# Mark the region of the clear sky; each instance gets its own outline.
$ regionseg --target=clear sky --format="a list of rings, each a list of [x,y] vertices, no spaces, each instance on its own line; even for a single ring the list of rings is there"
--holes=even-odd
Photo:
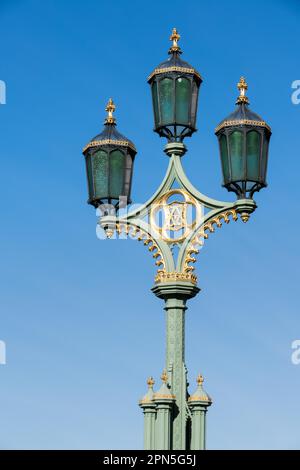
[[[189,150],[183,160],[188,176],[201,191],[214,198],[234,200],[222,187],[217,141],[213,131],[219,121],[235,109],[236,84],[242,74],[248,79],[251,109],[261,115],[272,127],[268,180],[270,186],[255,196],[259,208],[248,224],[232,223],[213,234],[198,258],[197,271],[202,292],[190,303],[187,313],[186,356],[191,392],[199,370],[205,375],[205,388],[215,401],[208,413],[207,448],[236,449],[300,449],[300,367],[291,363],[291,341],[300,338],[299,303],[299,238],[300,106],[291,104],[292,82],[300,78],[300,3],[294,0],[184,2],[176,0],[129,1],[1,0],[1,78],[7,85],[7,104],[0,106],[1,191],[0,340],[7,342],[7,365],[0,365],[0,448],[5,449],[127,449],[142,448],[143,416],[136,403],[146,390],[146,377],[152,375],[158,380],[164,365],[164,316],[162,303],[151,292],[155,270],[152,258],[142,245],[132,241],[103,241],[97,239],[95,210],[86,204],[87,194],[82,146],[102,128],[106,101],[111,95],[116,102],[118,127],[137,147],[132,197],[139,204],[150,196],[162,179],[168,162],[163,150],[165,142],[154,133],[150,90],[145,78],[168,54],[170,30],[176,25],[182,37],[183,57],[203,74],[198,113],[198,132],[186,142]]]

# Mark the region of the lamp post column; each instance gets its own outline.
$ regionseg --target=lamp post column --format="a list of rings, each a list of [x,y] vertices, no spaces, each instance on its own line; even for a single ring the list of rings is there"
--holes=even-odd
[[[191,411],[192,419],[192,427],[191,446],[191,450],[205,450],[206,446],[206,417],[207,409],[212,403],[212,399],[206,392],[203,388],[203,383],[204,379],[202,375],[198,375],[197,380],[198,385],[195,393],[190,396],[188,400],[188,404]]]
[[[155,424],[157,409],[156,405],[153,400],[154,396],[153,388],[154,382],[153,378],[149,377],[147,381],[148,390],[145,396],[140,400],[139,405],[142,409],[144,414],[144,450],[151,450],[155,449]]]
[[[186,301],[194,296],[199,292],[199,288],[188,282],[167,282],[156,285],[152,290],[157,297],[161,298],[165,301],[166,321],[166,368],[168,375],[168,383],[175,398],[172,417],[172,436],[171,449],[176,450],[185,450],[187,446],[186,438],[187,430],[187,371],[185,363],[185,319]]]

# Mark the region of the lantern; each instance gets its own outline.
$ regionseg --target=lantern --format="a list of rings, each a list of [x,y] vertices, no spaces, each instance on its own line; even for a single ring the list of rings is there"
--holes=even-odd
[[[241,77],[238,87],[240,94],[237,100],[237,109],[219,124],[215,131],[217,137],[219,142],[223,179],[223,186],[236,193],[239,199],[247,198],[252,198],[254,193],[262,188],[267,186],[266,179],[269,143],[271,134],[271,130],[267,123],[258,115],[249,109],[249,100],[245,93],[248,87],[243,77]]]
[[[106,108],[107,113],[104,130],[87,144],[83,150],[86,162],[86,166],[89,198],[88,203],[96,207],[109,204],[117,208],[130,203],[130,197],[133,167],[136,150],[133,143],[117,131],[116,126],[116,121],[113,115],[115,108],[114,102],[110,99]]]
[[[199,89],[202,79],[200,75],[191,65],[180,58],[182,52],[178,44],[180,37],[175,27],[171,36],[172,46],[169,51],[170,58],[159,65],[151,74],[148,78],[148,82],[151,87],[154,116],[154,131],[163,137],[167,138],[169,142],[182,142],[185,137],[190,136],[196,131],[196,120],[198,96]]]

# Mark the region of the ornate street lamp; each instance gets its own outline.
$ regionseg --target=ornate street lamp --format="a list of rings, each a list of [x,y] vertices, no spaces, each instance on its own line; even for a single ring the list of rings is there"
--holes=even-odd
[[[180,36],[174,27],[171,37],[172,45],[169,51],[170,57],[155,68],[148,78],[148,82],[151,86],[155,125],[154,130],[161,136],[166,137],[170,143],[175,141],[182,142],[185,137],[190,136],[196,131],[196,121],[198,94],[202,79],[199,73],[188,63],[182,60],[180,56],[182,52],[178,44]]]
[[[266,179],[268,152],[271,130],[267,123],[258,115],[249,109],[249,100],[245,93],[248,87],[243,76],[241,78],[238,87],[240,94],[236,101],[237,109],[220,123],[215,132],[219,141],[221,159],[224,185],[228,190],[236,193],[239,199],[247,197],[252,198],[254,193],[267,185]]]
[[[130,203],[130,197],[133,166],[136,150],[134,144],[128,139],[118,132],[116,128],[116,120],[113,114],[115,110],[115,106],[111,98],[106,106],[107,116],[104,123],[104,130],[87,144],[83,150],[86,162],[86,166],[89,196],[88,203],[96,207],[101,205],[105,207],[112,205],[117,208]]]
[[[199,192],[187,178],[182,165],[182,158],[186,151],[183,139],[195,132],[198,92],[202,79],[196,70],[180,58],[179,35],[174,28],[171,37],[172,43],[169,60],[159,65],[148,78],[152,93],[155,126],[154,131],[169,140],[164,150],[169,158],[169,165],[165,176],[158,189],[144,205],[121,216],[117,216],[108,211],[102,211],[98,223],[109,238],[114,234],[130,237],[142,241],[152,255],[158,268],[152,292],[165,303],[167,331],[165,369],[163,374],[161,387],[155,392],[153,378],[148,379],[148,391],[139,404],[144,414],[144,449],[181,450],[197,450],[205,448],[205,429],[206,411],[213,402],[203,388],[203,376],[197,378],[198,387],[194,394],[189,395],[185,359],[185,316],[187,301],[197,295],[200,290],[197,286],[194,264],[204,242],[217,228],[239,218],[246,223],[257,206],[251,196],[266,185],[266,175],[268,148],[271,132],[268,125],[248,108],[248,99],[245,94],[247,86],[243,78],[238,85],[240,92],[237,102],[237,110],[217,127],[216,134],[219,139],[224,185],[230,191],[234,191],[238,197],[235,202],[226,202],[213,199]],[[129,198],[134,157],[136,153],[134,145],[116,131],[113,115],[114,106],[111,101],[107,107],[108,115],[105,124],[105,130],[85,147],[84,154],[86,158],[89,189],[89,203],[97,207],[104,202],[112,202],[117,208],[120,204],[117,200],[122,194]]]

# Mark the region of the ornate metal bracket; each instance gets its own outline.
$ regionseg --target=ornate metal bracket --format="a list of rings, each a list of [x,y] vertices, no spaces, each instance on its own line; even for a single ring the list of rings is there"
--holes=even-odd
[[[193,265],[196,261],[196,257],[208,236],[215,231],[215,227],[221,227],[223,222],[227,223],[231,220],[238,220],[239,215],[243,222],[247,222],[251,214],[256,208],[255,202],[251,199],[241,199],[232,203],[215,200],[208,197],[199,192],[192,184],[187,177],[182,166],[181,159],[186,150],[183,143],[168,143],[165,149],[166,154],[170,157],[169,165],[165,176],[160,186],[150,199],[139,208],[119,217],[108,215],[100,217],[98,223],[105,231],[107,236],[111,237],[115,232],[119,234],[123,233],[144,243],[152,254],[158,269],[155,279],[156,284],[168,282],[184,281],[197,285],[197,279]]]

